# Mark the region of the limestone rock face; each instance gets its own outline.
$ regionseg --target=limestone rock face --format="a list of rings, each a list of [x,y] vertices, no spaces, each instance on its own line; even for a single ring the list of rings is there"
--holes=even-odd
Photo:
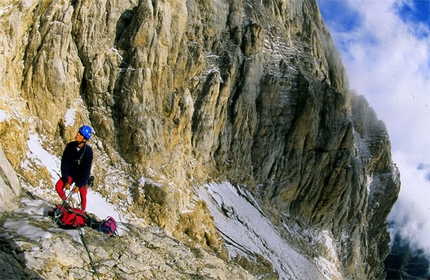
[[[388,236],[385,220],[397,197],[400,184],[398,171],[391,160],[389,139],[385,127],[363,98],[348,90],[346,77],[340,57],[322,20],[315,0],[254,1],[168,0],[159,1],[131,0],[124,1],[2,0],[1,5],[0,62],[0,139],[7,159],[22,179],[22,183],[27,190],[40,192],[45,199],[56,199],[51,186],[59,177],[49,169],[46,162],[28,156],[33,139],[47,151],[59,157],[67,142],[72,140],[79,126],[89,123],[96,131],[90,143],[96,155],[93,170],[97,178],[95,190],[120,208],[151,225],[163,227],[188,244],[214,250],[226,259],[223,243],[204,203],[197,198],[194,190],[208,182],[227,180],[248,189],[285,238],[296,244],[299,250],[314,259],[323,254],[346,279],[383,279],[383,261],[388,252]],[[328,231],[338,251],[328,253],[324,244],[312,239],[311,231]]]
[[[0,142],[0,207],[1,211],[5,211],[14,210],[16,206],[17,199],[20,193],[21,189],[18,178],[14,170],[5,156]]]

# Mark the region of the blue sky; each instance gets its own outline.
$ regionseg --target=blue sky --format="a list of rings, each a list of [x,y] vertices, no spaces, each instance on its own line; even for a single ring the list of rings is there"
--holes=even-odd
[[[400,169],[402,185],[399,198],[389,218],[404,225],[401,230],[403,236],[422,248],[430,255],[430,206],[430,53],[430,0],[317,0],[321,13],[328,28],[342,57],[348,76],[350,88],[360,94],[365,96],[381,120],[386,124],[392,145],[393,160]]]
[[[395,6],[396,12],[402,20],[406,23],[412,23],[416,22],[426,24],[428,27],[430,23],[429,17],[430,15],[430,4],[429,0],[416,0],[409,2],[404,2],[396,3]]]

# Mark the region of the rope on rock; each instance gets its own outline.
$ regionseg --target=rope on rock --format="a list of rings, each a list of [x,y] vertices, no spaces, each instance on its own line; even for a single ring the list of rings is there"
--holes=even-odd
[[[90,262],[91,265],[97,278],[98,279],[100,280],[97,270],[92,259],[88,248],[86,244],[82,230],[80,226],[79,225],[78,230],[80,234],[81,239],[84,246],[88,255]]]

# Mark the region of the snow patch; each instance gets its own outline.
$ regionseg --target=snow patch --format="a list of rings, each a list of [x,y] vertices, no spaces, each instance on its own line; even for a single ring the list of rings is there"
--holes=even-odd
[[[54,185],[60,176],[59,165],[60,167],[60,159],[46,151],[42,146],[42,141],[37,134],[30,134],[27,142],[29,149],[27,153],[27,160],[32,159],[34,163],[45,167],[51,175],[52,181]]]
[[[39,241],[43,238],[48,239],[52,237],[51,233],[45,231],[37,227],[30,225],[28,219],[24,219],[17,221],[13,221],[9,219],[7,219],[4,224],[4,228],[12,229],[16,230],[17,233],[35,241]]]
[[[7,114],[4,110],[0,110],[0,122],[2,122],[9,119],[10,118],[9,114]]]
[[[64,121],[65,119],[65,126],[73,126],[74,122],[75,124],[76,116],[76,110],[74,109],[68,109],[65,114]]]
[[[257,205],[255,200],[249,198],[250,194],[246,193],[247,199],[242,196],[233,185],[228,182],[224,182],[220,184],[213,183],[208,184],[198,190],[199,197],[207,202],[208,207],[213,217],[217,228],[226,240],[226,247],[229,252],[229,256],[233,257],[239,254],[247,258],[247,253],[259,254],[271,262],[279,275],[280,279],[329,279],[318,269],[314,263],[299,253],[284,240],[268,218],[260,211],[258,206],[253,206],[249,201]]]
[[[51,208],[54,206],[42,200],[31,200],[26,198],[22,198],[21,201],[25,206],[24,208],[20,208],[14,211],[16,213],[24,213],[29,215],[30,216],[35,217],[35,215],[42,216],[46,216],[47,212],[47,210],[45,209]]]

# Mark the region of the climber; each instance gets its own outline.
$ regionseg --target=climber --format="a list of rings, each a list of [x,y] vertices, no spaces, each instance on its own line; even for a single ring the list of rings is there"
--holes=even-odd
[[[76,187],[72,191],[75,193],[80,192],[81,202],[81,210],[85,211],[87,202],[87,185],[91,171],[93,156],[93,152],[90,146],[86,142],[91,138],[92,130],[90,126],[85,125],[80,127],[75,137],[75,140],[67,144],[62,156],[61,163],[61,177],[58,181],[55,186],[57,192],[65,204],[66,198],[64,189],[70,189],[70,187],[74,182]]]

